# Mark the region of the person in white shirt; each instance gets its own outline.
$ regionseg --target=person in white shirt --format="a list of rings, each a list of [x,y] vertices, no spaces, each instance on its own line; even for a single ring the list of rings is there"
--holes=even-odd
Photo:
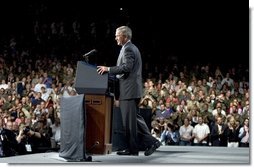
[[[208,141],[207,141],[209,133],[210,135],[210,130],[208,126],[208,125],[203,122],[203,119],[200,115],[198,118],[198,123],[199,124],[195,125],[193,132],[194,136],[194,145],[197,146],[206,146],[208,145]]]
[[[34,90],[36,92],[41,92],[41,87],[45,87],[46,89],[46,85],[44,84],[43,83],[43,79],[41,76],[39,79],[39,82],[35,85]]]
[[[226,112],[222,109],[222,106],[220,102],[219,101],[216,105],[216,110],[215,108],[212,112],[213,116],[216,116],[221,115],[226,116]]]
[[[184,125],[180,126],[179,132],[180,136],[180,141],[179,145],[182,146],[191,146],[193,138],[193,126],[190,125],[190,120],[187,118],[185,118],[184,121]]]
[[[48,97],[50,96],[51,92],[51,90],[46,88],[43,86],[42,85],[41,89],[40,93],[41,91],[41,97],[44,101],[48,101]]]
[[[244,121],[244,125],[240,128],[239,132],[240,144],[239,146],[242,147],[249,147],[249,120],[247,117]]]

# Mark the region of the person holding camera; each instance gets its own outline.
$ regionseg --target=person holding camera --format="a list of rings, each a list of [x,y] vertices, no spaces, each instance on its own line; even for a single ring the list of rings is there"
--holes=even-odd
[[[19,146],[19,151],[18,149],[19,154],[37,153],[41,152],[42,151],[41,148],[46,147],[51,147],[46,144],[47,141],[44,135],[39,132],[36,131],[32,129],[31,128],[30,126],[26,126],[22,128],[21,128],[19,132],[19,134],[16,138],[17,141]]]
[[[161,139],[161,143],[164,145],[178,145],[179,143],[179,136],[180,138],[179,132],[176,128],[174,124],[169,122],[165,122],[164,125],[164,130],[162,131],[160,139]]]

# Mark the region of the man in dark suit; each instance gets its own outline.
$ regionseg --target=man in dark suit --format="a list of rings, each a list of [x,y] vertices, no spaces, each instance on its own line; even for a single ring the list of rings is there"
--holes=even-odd
[[[116,76],[119,80],[120,93],[120,97],[119,97],[121,113],[123,121],[123,126],[125,130],[125,134],[127,141],[127,149],[117,152],[118,155],[138,155],[139,150],[138,141],[138,136],[144,147],[140,147],[146,149],[144,153],[146,156],[150,155],[160,146],[160,142],[153,137],[150,132],[144,120],[140,114],[138,105],[142,94],[142,62],[141,55],[138,48],[131,42],[132,32],[130,28],[126,26],[121,26],[116,29],[115,38],[118,45],[122,46],[117,62],[117,65],[112,67],[100,66],[96,67],[99,74],[106,72],[117,75]]]
[[[227,127],[226,123],[225,125],[223,119],[220,117],[218,117],[215,124],[212,126],[211,131],[211,142],[212,146],[227,146],[227,139],[226,135],[225,130]]]

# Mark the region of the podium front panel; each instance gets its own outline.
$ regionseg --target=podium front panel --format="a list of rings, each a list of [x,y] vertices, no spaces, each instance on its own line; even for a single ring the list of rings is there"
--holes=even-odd
[[[95,66],[82,61],[78,61],[77,66],[76,75],[74,85],[75,90],[76,88],[77,93],[82,94],[105,94],[108,88],[108,74],[106,73],[102,75],[99,75],[97,71],[97,67]]]

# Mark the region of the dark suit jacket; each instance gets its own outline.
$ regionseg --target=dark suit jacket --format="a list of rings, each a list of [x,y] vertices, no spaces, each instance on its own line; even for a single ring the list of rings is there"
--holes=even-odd
[[[120,95],[119,100],[125,100],[130,99],[141,98],[142,92],[142,62],[141,55],[138,48],[130,41],[129,40],[122,48],[118,58],[118,62],[116,66],[110,67],[110,73],[122,76],[119,79]]]
[[[223,133],[219,135],[218,126],[218,124],[214,124],[213,128],[212,126],[211,135],[211,139],[213,146],[225,146],[227,145],[227,141],[225,133],[226,126],[224,123],[222,126],[222,130],[221,130]]]
[[[17,154],[18,144],[16,140],[16,136],[14,132],[10,130],[3,128],[0,132],[2,144],[2,149],[5,156],[13,156]]]

